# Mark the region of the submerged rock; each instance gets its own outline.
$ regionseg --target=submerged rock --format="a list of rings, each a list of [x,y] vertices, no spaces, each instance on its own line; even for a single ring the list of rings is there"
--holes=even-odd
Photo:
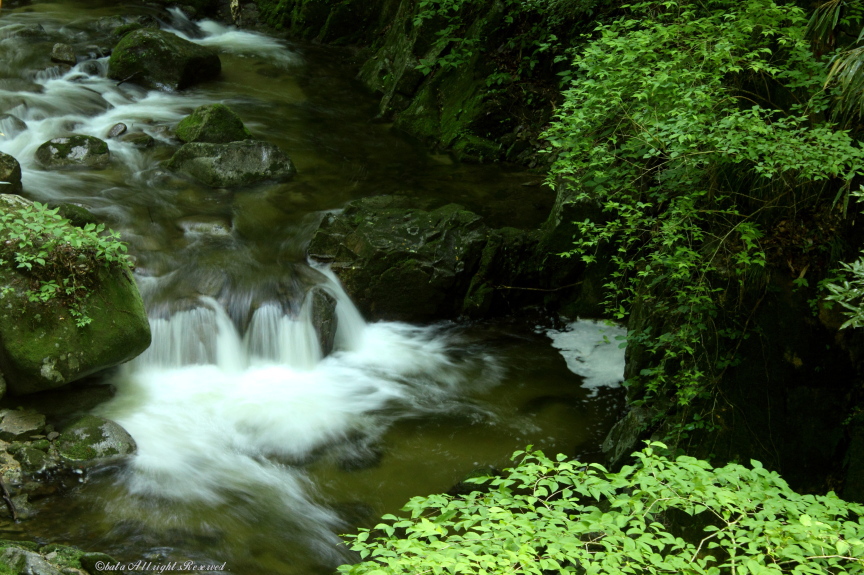
[[[106,142],[96,137],[84,135],[77,135],[69,137],[55,138],[44,143],[36,150],[35,157],[42,167],[50,170],[80,168],[91,168],[100,169],[106,167],[110,162],[110,152]]]
[[[119,139],[122,142],[127,143],[138,149],[143,149],[153,147],[156,141],[149,135],[142,132],[134,132],[122,135]]]
[[[373,319],[408,321],[423,321],[456,315],[460,310],[472,276],[477,268],[480,256],[487,239],[487,229],[479,216],[455,204],[445,206],[431,212],[407,207],[406,198],[379,196],[350,202],[341,214],[330,214],[322,221],[309,246],[309,256],[317,261],[328,262],[362,312]]]
[[[92,322],[79,328],[67,309],[54,298],[45,303],[31,301],[27,293],[34,279],[24,271],[7,265],[0,267],[0,284],[5,288],[0,296],[0,366],[11,394],[25,394],[58,387],[98,371],[131,360],[150,345],[150,329],[141,297],[130,272],[118,266],[99,266],[91,270],[88,278],[90,295],[84,304],[84,310]],[[0,212],[14,212],[30,202],[19,196],[1,195]]]
[[[275,145],[254,139],[224,144],[189,143],[182,146],[166,164],[169,169],[189,176],[211,187],[234,187],[250,185],[266,181],[287,181],[294,175],[295,169],[289,157]]]
[[[117,423],[107,419],[92,415],[86,415],[64,429],[57,441],[57,448],[60,456],[69,461],[82,462],[92,462],[120,457],[133,454],[138,447],[130,434]]]
[[[250,139],[251,134],[237,114],[225,105],[217,103],[200,106],[178,124],[176,131],[177,138],[186,143],[194,142],[217,143],[226,143]]]
[[[217,78],[221,71],[221,63],[215,50],[192,43],[171,33],[156,29],[139,29],[126,34],[115,48],[109,60],[108,77],[113,79],[132,82],[151,89],[176,90],[187,88],[201,82]]]
[[[0,152],[0,183],[0,193],[16,194],[21,192],[22,188],[22,174],[19,162],[13,157],[7,154]]]

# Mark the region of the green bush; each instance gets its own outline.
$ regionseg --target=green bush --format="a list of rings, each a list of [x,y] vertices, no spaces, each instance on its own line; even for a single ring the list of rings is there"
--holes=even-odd
[[[367,561],[338,568],[340,573],[351,575],[432,574],[457,573],[495,575],[565,573],[617,575],[623,573],[644,574],[677,573],[716,575],[836,574],[864,572],[864,507],[841,500],[835,495],[801,495],[791,490],[779,476],[752,460],[750,468],[735,463],[714,469],[709,463],[686,456],[669,459],[662,444],[654,443],[634,455],[639,462],[613,474],[597,464],[586,465],[559,455],[554,462],[539,452],[516,452],[517,465],[501,477],[470,480],[490,485],[488,492],[455,497],[440,495],[413,498],[404,508],[410,517],[383,516],[387,522],[351,536],[351,547]]]
[[[735,355],[756,308],[746,294],[761,290],[769,261],[764,245],[767,227],[782,219],[796,220],[806,210],[842,217],[851,180],[864,172],[864,152],[850,133],[827,120],[834,92],[825,89],[826,65],[814,54],[806,37],[807,19],[802,9],[770,0],[712,0],[701,2],[651,0],[626,5],[616,20],[600,25],[575,57],[572,83],[547,134],[556,158],[548,182],[558,188],[570,188],[572,200],[602,206],[603,220],[579,222],[574,249],[566,254],[592,263],[600,254],[614,263],[605,288],[607,312],[623,321],[638,306],[650,311],[652,321],[631,331],[630,344],[645,350],[641,373],[629,383],[643,390],[634,397],[671,396],[682,406],[708,394],[725,369],[739,360]]]
[[[100,267],[131,267],[131,263],[125,253],[127,249],[114,231],[106,232],[104,225],[89,223],[80,228],[70,224],[68,220],[58,215],[58,209],[50,209],[37,202],[29,206],[19,207],[0,213],[0,266],[12,267],[29,280],[22,289],[30,302],[41,303],[56,301],[65,306],[80,328],[92,321],[86,314],[85,305],[97,278],[96,270]],[[21,286],[5,285],[2,289],[4,294]]]

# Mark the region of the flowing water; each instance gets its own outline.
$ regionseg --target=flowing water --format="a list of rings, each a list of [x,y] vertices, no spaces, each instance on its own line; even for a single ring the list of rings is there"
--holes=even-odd
[[[438,204],[456,201],[483,215],[491,225],[536,226],[544,219],[553,198],[539,176],[514,169],[453,164],[448,157],[429,154],[384,124],[371,122],[377,102],[351,79],[350,53],[312,46],[299,46],[207,21],[193,24],[176,12],[95,2],[42,2],[0,13],[0,111],[27,122],[20,133],[9,120],[0,120],[0,149],[23,164],[25,196],[38,201],[80,203],[121,234],[136,262],[136,277],[151,318],[153,345],[144,355],[95,382],[116,386],[116,395],[93,410],[120,423],[136,439],[139,453],[128,461],[90,472],[74,490],[34,503],[35,515],[18,525],[5,527],[4,536],[61,542],[110,553],[123,561],[223,563],[232,574],[329,572],[352,557],[339,543],[338,534],[373,523],[383,513],[396,511],[410,496],[445,491],[477,467],[506,465],[510,453],[530,443],[549,452],[582,453],[594,451],[619,402],[617,393],[597,393],[619,381],[623,358],[615,340],[619,330],[581,321],[559,331],[513,322],[418,325],[364,322],[329,270],[308,264],[304,248],[322,215],[362,196],[398,193]],[[292,157],[299,174],[292,182],[231,191],[207,189],[164,171],[159,164],[176,150],[172,127],[198,105],[221,101],[236,110],[257,138],[277,143]],[[221,79],[182,93],[149,92],[105,78],[110,27],[105,17],[155,15],[164,28],[220,50],[224,70]],[[117,121],[153,137],[157,145],[145,151],[111,138],[112,166],[101,171],[49,172],[37,168],[33,152],[45,140],[75,133],[104,137]],[[335,353],[322,360],[305,295],[315,285],[337,298],[338,329]],[[48,57],[54,42],[66,42],[91,58],[68,71],[52,65]]]

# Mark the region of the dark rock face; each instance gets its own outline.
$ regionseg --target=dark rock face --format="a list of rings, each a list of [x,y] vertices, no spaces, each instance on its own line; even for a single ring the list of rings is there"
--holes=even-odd
[[[458,314],[487,239],[487,229],[479,216],[454,204],[429,211],[409,208],[406,198],[381,196],[358,200],[348,204],[342,214],[325,216],[309,247],[309,256],[316,260],[329,263],[344,285],[347,292],[366,316],[375,319],[422,322]]]
[[[125,143],[127,143],[138,149],[146,149],[154,146],[155,140],[149,135],[142,132],[134,132],[130,133],[126,133],[120,136],[119,140]]]
[[[312,313],[312,322],[317,335],[322,357],[327,357],[333,350],[337,328],[336,301],[330,294],[320,288],[313,288],[307,297],[311,297]]]
[[[216,51],[190,42],[168,32],[152,29],[139,29],[125,35],[112,52],[108,68],[108,77],[117,80],[133,82],[147,88],[172,91],[187,88],[201,82],[217,78],[221,70],[221,63]]]
[[[14,157],[0,152],[0,182],[7,182],[4,184],[0,184],[0,193],[5,193],[18,194],[22,189],[22,185],[21,181],[22,175],[20,165]]]
[[[294,175],[295,169],[290,159],[275,145],[265,142],[253,140],[247,140],[225,144],[189,143],[182,146],[168,162],[167,167],[172,170],[189,176],[211,187],[236,187],[250,185],[266,181],[287,181]]]
[[[251,134],[242,121],[231,109],[224,105],[219,103],[199,106],[193,113],[182,120],[178,125],[176,131],[177,138],[186,143],[194,142],[217,143],[226,143],[244,140],[251,138]]]
[[[110,154],[107,144],[101,139],[84,135],[77,135],[69,137],[55,138],[44,143],[36,150],[35,158],[44,168],[49,170],[83,168],[89,168],[100,169],[106,167],[110,162]]]

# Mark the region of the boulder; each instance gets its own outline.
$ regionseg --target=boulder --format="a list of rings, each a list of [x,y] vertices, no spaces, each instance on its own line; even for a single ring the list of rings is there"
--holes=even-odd
[[[19,162],[13,157],[4,153],[0,152],[0,193],[18,194],[22,189],[22,174]]]
[[[221,63],[215,50],[192,43],[168,32],[156,29],[139,29],[126,34],[112,52],[108,66],[108,77],[117,80],[133,82],[147,88],[165,90],[180,90],[217,77],[221,70]]]
[[[226,144],[196,143],[188,143],[182,146],[166,164],[169,169],[189,176],[211,187],[234,187],[250,185],[266,181],[287,181],[294,175],[295,169],[289,157],[276,146],[266,142],[254,140],[245,140]]]
[[[77,62],[77,58],[73,49],[70,45],[63,43],[55,43],[50,56],[52,62],[74,66]]]
[[[55,566],[46,561],[42,556],[37,553],[16,547],[7,547],[0,556],[0,563],[11,569],[10,573],[34,575],[61,575],[61,571]]]
[[[27,124],[16,116],[8,114],[0,114],[0,137],[8,139],[13,138],[27,129]]]
[[[453,203],[431,211],[410,208],[407,198],[380,196],[350,202],[342,213],[325,215],[308,248],[310,258],[329,264],[361,311],[372,319],[422,322],[458,314],[487,239],[487,229],[479,216]]]
[[[217,143],[227,143],[251,138],[251,134],[242,121],[231,109],[222,104],[216,103],[201,106],[195,109],[192,114],[183,119],[178,125],[176,131],[177,138],[186,143],[194,142]]]
[[[134,454],[137,449],[137,445],[131,435],[117,423],[104,418],[87,414],[65,428],[56,442],[58,452],[66,461],[94,463]]]
[[[106,142],[96,137],[84,135],[75,135],[75,136],[55,138],[44,143],[37,148],[35,155],[36,160],[44,168],[49,170],[91,168],[98,169],[105,168],[110,162],[110,152]]]
[[[44,303],[30,301],[27,291],[33,289],[35,277],[24,269],[18,269],[7,263],[0,268],[0,368],[5,378],[9,393],[21,395],[58,387],[104,369],[131,360],[150,345],[150,328],[140,295],[129,270],[116,265],[95,267],[86,279],[90,293],[83,310],[91,320],[88,325],[79,328],[65,306],[58,302],[56,297]],[[30,202],[18,196],[0,194],[0,213],[16,212]],[[14,254],[4,252],[3,257],[7,262],[14,261]],[[75,228],[68,223],[70,234]]]

